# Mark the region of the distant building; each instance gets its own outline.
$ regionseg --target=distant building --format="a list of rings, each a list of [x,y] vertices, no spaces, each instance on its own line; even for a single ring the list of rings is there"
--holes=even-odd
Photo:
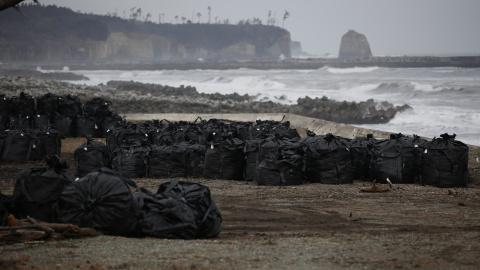
[[[340,46],[339,54],[339,58],[363,58],[372,56],[371,50],[367,39],[364,35],[357,32],[353,30],[349,30],[346,34],[343,35]]]

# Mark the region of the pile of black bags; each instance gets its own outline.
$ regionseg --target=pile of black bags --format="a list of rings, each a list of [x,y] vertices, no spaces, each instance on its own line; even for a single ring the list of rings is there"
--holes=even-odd
[[[49,93],[37,98],[35,98],[23,92],[19,96],[7,97],[0,95],[0,131],[11,130],[27,130],[34,129],[41,130],[48,126],[53,126],[66,137],[84,137],[88,135],[95,137],[105,137],[108,130],[112,128],[116,122],[122,120],[120,116],[109,109],[111,102],[100,98],[94,98],[88,101],[83,105],[79,97],[71,95],[59,96]]]
[[[172,181],[160,185],[156,193],[150,191],[127,178],[121,176],[107,168],[102,168],[87,174],[80,178],[76,178],[66,170],[69,166],[57,156],[47,156],[46,160],[48,167],[37,167],[25,169],[18,176],[12,197],[0,194],[0,225],[7,225],[7,215],[11,213],[18,219],[30,217],[45,222],[65,223],[77,225],[81,227],[91,227],[105,234],[122,236],[194,239],[217,237],[221,230],[222,217],[210,192],[209,188],[198,183],[183,181]]]
[[[204,120],[199,118],[193,123],[152,120],[138,125],[120,120],[107,134],[107,144],[98,143],[90,146],[82,145],[75,152],[78,176],[100,167],[109,167],[126,178],[198,178],[254,181],[260,185],[298,185],[306,182],[328,184],[346,184],[358,180],[370,181],[375,180],[380,183],[386,183],[387,178],[394,183],[418,183],[446,187],[467,185],[468,146],[455,140],[455,136],[443,135],[441,141],[435,139],[430,143],[416,135],[411,137],[400,134],[391,134],[390,138],[379,140],[370,135],[351,140],[330,134],[320,135],[307,131],[307,137],[301,138],[295,129],[290,128],[289,122],[264,121],[258,120],[255,124],[239,122],[227,124],[216,119]],[[463,155],[455,154],[447,161],[461,164],[455,167],[456,171],[448,176],[447,185],[441,180],[423,180],[432,178],[428,174],[433,162],[444,162],[430,158],[432,152],[424,149],[434,147],[437,152],[440,146],[432,146],[433,142],[442,143],[444,148],[454,148],[450,152],[458,151]],[[81,152],[88,157],[84,158],[85,164],[78,158]],[[98,164],[91,168],[89,162]],[[96,154],[86,154],[91,150]]]
[[[8,98],[0,94],[0,159],[10,161],[42,160],[48,155],[61,155],[61,140],[67,137],[106,137],[107,131],[113,128],[117,122],[122,120],[119,115],[108,110],[112,102],[99,98],[94,98],[86,102],[84,107],[78,97],[70,95],[64,96],[58,96],[48,93],[38,98],[33,97],[23,92],[18,96]]]

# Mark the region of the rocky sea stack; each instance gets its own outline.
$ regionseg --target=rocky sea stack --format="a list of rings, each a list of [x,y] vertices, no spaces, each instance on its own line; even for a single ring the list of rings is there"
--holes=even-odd
[[[367,39],[364,35],[357,32],[353,30],[349,30],[346,34],[343,35],[340,46],[339,54],[339,58],[364,58],[372,56],[371,50]]]

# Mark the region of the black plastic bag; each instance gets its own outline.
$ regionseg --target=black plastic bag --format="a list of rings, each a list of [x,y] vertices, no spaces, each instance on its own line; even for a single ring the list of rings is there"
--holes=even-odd
[[[64,162],[57,156],[47,156],[45,159],[48,167],[35,167],[24,169],[19,174],[14,189],[12,199],[13,213],[17,219],[22,219],[30,217],[47,222],[53,222],[55,214],[54,206],[63,190],[75,181],[75,176],[66,170],[68,167],[68,163]]]
[[[83,109],[81,100],[77,96],[73,96],[69,94],[69,95],[63,97],[59,97],[58,102],[58,112],[62,115],[70,117],[71,119],[75,119],[78,115],[83,115]]]
[[[424,144],[422,175],[423,184],[441,187],[467,187],[468,183],[467,179],[468,173],[468,163],[469,147],[462,142],[455,140],[456,134],[451,135],[445,134],[441,134],[441,138],[435,138],[430,142]]]
[[[58,110],[58,107],[59,97],[55,95],[50,93],[46,93],[46,94],[42,96],[37,99],[37,112],[40,114],[54,115]]]
[[[374,139],[372,134],[368,134],[367,137],[357,137],[351,141],[349,147],[350,151],[354,177],[355,180],[370,181],[370,166],[373,155],[371,150],[373,146],[378,140]]]
[[[194,239],[197,235],[197,227],[194,212],[183,198],[174,194],[155,194],[148,190],[142,187],[140,191],[142,194],[144,202],[142,207],[139,212],[138,222],[132,233],[133,236],[142,237],[148,236],[152,237],[174,239]]]
[[[286,145],[279,148],[274,152],[269,152],[262,160],[257,167],[255,179],[258,185],[276,186],[297,185],[303,184],[306,178],[305,171],[305,160],[304,155],[300,149],[296,146],[290,146]]]
[[[76,181],[64,189],[58,201],[56,222],[63,223],[71,223],[81,227],[90,227],[110,235],[127,236],[137,224],[139,214],[139,210],[143,204],[143,196],[137,196],[131,191],[130,186],[138,190],[138,186],[132,181],[126,178],[119,176],[109,169],[103,168],[98,171],[90,173]]]
[[[32,116],[35,114],[35,102],[34,98],[30,95],[23,92],[21,92],[19,96],[15,96],[10,98],[11,105],[10,107],[13,115],[17,115]]]
[[[98,129],[97,120],[95,117],[87,115],[80,115],[82,116],[78,116],[75,120],[74,127],[74,136],[77,137],[85,137],[89,135],[93,137],[98,137]]]
[[[150,147],[133,147],[129,148],[119,148],[114,151],[112,161],[114,171],[120,175],[124,177],[131,178],[143,178],[147,176],[148,162],[148,156],[150,151]]]
[[[214,200],[208,187],[195,182],[183,181],[170,181],[172,182],[163,183],[157,191],[157,194],[176,195],[184,199],[193,211],[195,217],[197,228],[196,238],[211,238],[216,237],[220,234],[221,230],[222,216]]]
[[[31,134],[27,131],[13,130],[9,130],[11,131],[7,132],[2,151],[1,159],[11,161],[27,161],[31,159],[34,141]]]
[[[53,117],[53,122],[58,131],[62,133],[66,137],[73,137],[75,136],[74,129],[75,125],[74,120],[76,118],[72,118],[68,116],[62,115],[58,113],[56,113]]]
[[[372,149],[371,178],[377,181],[377,183],[386,183],[386,177],[393,183],[408,184],[418,182],[420,175],[418,160],[418,150],[417,152],[418,143],[416,138],[407,137],[400,133],[398,134],[391,134],[390,139],[378,142],[374,144]]]
[[[243,175],[245,164],[244,152],[243,151],[245,144],[242,140],[235,138],[228,138],[218,144],[210,144],[207,148],[205,154],[205,166],[204,177],[208,179],[244,180]]]
[[[187,171],[188,153],[186,148],[181,144],[173,144],[169,143],[162,146],[156,146],[152,147],[149,153],[148,158],[148,167],[147,176],[150,178],[166,178],[187,177]]]
[[[76,167],[76,174],[81,177],[91,172],[96,171],[104,167],[111,168],[111,158],[109,150],[107,146],[101,142],[95,140],[90,136],[86,136],[87,142],[78,147],[74,152],[74,156]]]
[[[85,104],[85,112],[86,114],[100,118],[103,118],[107,116],[111,113],[109,107],[112,103],[113,102],[105,100],[102,98],[98,98],[98,97],[87,101]]]

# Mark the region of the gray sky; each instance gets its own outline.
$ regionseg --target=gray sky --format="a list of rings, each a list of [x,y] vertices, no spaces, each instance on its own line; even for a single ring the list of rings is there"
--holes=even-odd
[[[120,17],[129,16],[132,8],[141,8],[143,17],[150,12],[152,21],[158,22],[163,13],[162,22],[176,23],[175,15],[192,19],[195,23],[200,19],[192,14],[201,13],[200,23],[208,23],[208,7],[211,7],[211,23],[216,19],[222,22],[226,19],[235,24],[240,20],[259,18],[266,25],[269,11],[276,15],[278,26],[286,28],[291,34],[292,40],[301,42],[303,50],[309,53],[319,55],[327,53],[337,55],[342,35],[352,29],[367,36],[373,55],[438,55],[451,54],[456,55],[471,54],[480,55],[480,0],[234,0],[70,0],[40,0],[43,5],[54,5],[66,7],[76,11],[98,14],[117,13]],[[283,22],[282,18],[286,10],[291,15]]]

